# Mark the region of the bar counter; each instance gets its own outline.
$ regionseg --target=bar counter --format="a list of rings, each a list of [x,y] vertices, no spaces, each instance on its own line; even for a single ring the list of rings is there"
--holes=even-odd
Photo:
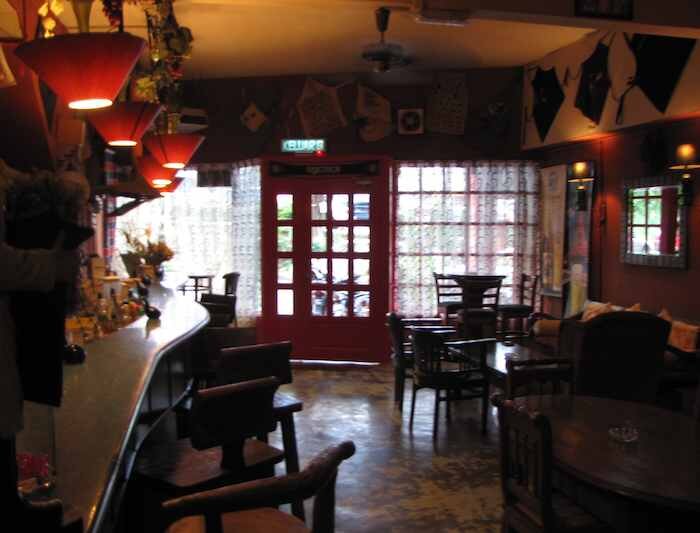
[[[174,290],[155,284],[150,287],[149,302],[163,313],[158,321],[148,320],[145,316],[115,332],[86,346],[87,356],[85,364],[77,366],[64,366],[64,393],[62,406],[54,410],[53,423],[37,423],[40,428],[53,426],[57,478],[54,494],[67,504],[78,509],[83,518],[84,531],[91,532],[110,529],[108,524],[114,517],[110,507],[112,498],[123,487],[134,445],[134,430],[155,371],[161,360],[167,361],[168,355],[206,325],[209,319],[207,311],[192,299],[177,294]],[[34,424],[41,411],[30,405],[27,411],[26,423],[28,438],[42,438]]]

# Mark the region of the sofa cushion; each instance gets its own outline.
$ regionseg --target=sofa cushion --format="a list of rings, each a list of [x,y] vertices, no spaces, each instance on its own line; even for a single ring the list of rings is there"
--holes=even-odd
[[[696,350],[698,335],[700,331],[700,327],[677,320],[671,322],[671,330],[668,341],[669,345],[680,350],[688,352]]]
[[[585,306],[583,312],[581,320],[585,322],[600,315],[614,311],[613,305],[609,302],[605,303],[598,302],[588,301]]]
[[[625,307],[625,311],[640,312],[642,311],[640,303],[636,303],[626,308]]]
[[[561,320],[551,319],[540,319],[533,325],[532,329],[535,336],[542,337],[548,337],[550,336],[555,337],[559,335],[559,329]]]

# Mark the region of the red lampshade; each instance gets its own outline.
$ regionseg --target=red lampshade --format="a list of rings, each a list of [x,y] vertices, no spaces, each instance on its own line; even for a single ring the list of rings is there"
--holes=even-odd
[[[34,39],[15,48],[15,54],[25,63],[62,99],[73,109],[94,109],[110,106],[127,79],[145,46],[145,40],[126,33],[82,33],[62,35],[47,39]]]
[[[146,136],[143,141],[145,145],[157,161],[166,168],[183,169],[205,138],[202,135],[174,133],[176,134],[159,134]]]
[[[166,187],[170,186],[174,181],[177,170],[165,168],[161,165],[152,157],[148,155],[145,155],[136,161],[137,171],[142,175],[149,185],[155,189],[161,190]]]
[[[146,102],[119,102],[108,108],[92,111],[88,116],[89,120],[106,142],[112,146],[136,146],[145,132],[150,126],[163,107],[159,105]]]
[[[184,178],[174,178],[173,182],[169,185],[160,189],[158,189],[161,195],[161,196],[165,196],[174,192],[180,185],[184,180]]]

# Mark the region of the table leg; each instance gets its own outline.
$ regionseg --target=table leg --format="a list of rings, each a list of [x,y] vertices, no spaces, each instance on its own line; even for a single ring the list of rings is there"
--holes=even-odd
[[[293,413],[283,415],[280,419],[285,457],[286,474],[290,474],[299,472],[299,465],[298,454]],[[296,500],[291,504],[293,515],[302,520],[305,520],[305,514],[303,504],[303,500]]]

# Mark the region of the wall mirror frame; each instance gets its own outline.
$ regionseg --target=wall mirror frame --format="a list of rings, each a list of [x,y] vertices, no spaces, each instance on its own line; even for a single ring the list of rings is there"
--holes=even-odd
[[[621,261],[628,264],[683,269],[687,267],[687,208],[681,200],[682,189],[680,179],[676,174],[638,178],[626,180],[623,187],[620,249]],[[652,252],[644,253],[634,247],[631,233],[636,227],[640,232],[644,229],[649,240],[649,231],[655,231],[654,236],[658,234],[661,240],[662,212],[663,206],[661,197],[645,198],[641,190],[651,188],[677,188],[678,194],[676,206],[677,210],[677,227],[672,237],[674,253],[664,253],[659,249],[663,246],[654,246]],[[638,201],[646,201],[647,203],[640,202],[644,207],[646,213],[644,222],[639,226],[632,224],[637,222],[634,218],[632,203],[632,198]],[[658,202],[658,212],[654,214],[654,220],[650,220],[650,202]]]

